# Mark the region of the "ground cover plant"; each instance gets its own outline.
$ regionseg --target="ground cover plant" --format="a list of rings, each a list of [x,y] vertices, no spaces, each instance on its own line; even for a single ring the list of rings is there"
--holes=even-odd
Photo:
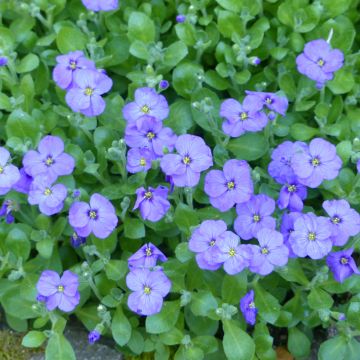
[[[360,138],[359,36],[356,31],[359,25],[358,0],[171,0],[133,1],[127,0],[12,0],[0,2],[0,191],[2,199],[0,230],[0,302],[9,328],[26,334],[21,343],[28,348],[45,347],[46,360],[75,360],[74,351],[63,333],[70,319],[77,318],[89,332],[90,344],[104,336],[113,338],[117,348],[129,358],[234,360],[273,359],[282,356],[299,359],[358,359],[360,326],[360,278],[357,266],[360,247]]]

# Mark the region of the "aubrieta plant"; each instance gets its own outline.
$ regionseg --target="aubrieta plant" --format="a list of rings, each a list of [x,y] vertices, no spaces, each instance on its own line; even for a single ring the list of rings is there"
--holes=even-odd
[[[24,333],[23,346],[44,348],[46,360],[75,360],[77,353],[63,333],[75,318],[85,326],[90,345],[109,337],[126,359],[187,360],[269,360],[283,358],[334,360],[359,360],[360,273],[358,269],[360,248],[360,96],[358,18],[356,10],[360,0],[185,0],[181,1],[105,0],[55,0],[29,1],[12,0],[0,2],[0,196],[0,304],[9,328]]]

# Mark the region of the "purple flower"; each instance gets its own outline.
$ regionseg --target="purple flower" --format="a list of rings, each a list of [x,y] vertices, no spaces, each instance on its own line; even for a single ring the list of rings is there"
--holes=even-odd
[[[240,239],[237,235],[230,231],[226,231],[218,236],[216,243],[217,247],[215,251],[215,261],[223,265],[225,272],[230,275],[234,275],[244,270],[249,264],[252,254],[247,245],[240,245]]]
[[[250,290],[245,296],[241,298],[240,303],[240,309],[245,319],[246,323],[250,324],[251,325],[255,325],[256,319],[257,314],[258,310],[255,305],[254,298],[254,291]]]
[[[323,207],[326,212],[330,218],[328,225],[331,230],[331,238],[334,246],[342,246],[346,244],[350,236],[356,236],[360,231],[360,217],[359,213],[355,210],[350,208],[349,203],[345,200],[328,200],[323,203]]]
[[[47,298],[46,296],[40,295],[39,294],[36,296],[36,300],[39,302],[46,302]]]
[[[151,271],[145,268],[135,268],[128,273],[126,279],[126,283],[129,289],[133,291],[128,298],[128,307],[134,312],[140,315],[150,316],[160,312],[163,304],[163,299],[170,291],[171,287],[171,283],[161,269],[158,269]]]
[[[169,82],[166,80],[161,80],[159,84],[160,89],[164,90],[168,88],[169,86]]]
[[[89,10],[96,12],[99,11],[109,11],[116,10],[118,7],[118,0],[82,0],[83,5]]]
[[[252,250],[252,254],[249,267],[250,271],[257,273],[261,275],[267,275],[271,273],[276,266],[283,266],[287,264],[289,255],[289,249],[284,243],[282,234],[274,230],[263,228],[257,232],[257,238],[260,246],[254,245],[248,245]]]
[[[252,57],[249,59],[251,64],[255,66],[257,66],[261,63],[261,59],[260,58],[255,56],[256,57]]]
[[[42,177],[46,176],[49,182],[54,182],[60,176],[69,175],[74,171],[75,163],[73,157],[68,154],[64,153],[64,143],[62,139],[56,136],[46,136],[38,143],[38,151],[30,150],[24,155],[23,161],[24,169],[28,175],[34,178],[38,176]]]
[[[64,272],[61,279],[57,272],[50,270],[44,270],[41,275],[36,286],[39,295],[46,297],[46,306],[49,311],[53,311],[56,307],[65,312],[69,312],[73,311],[80,301],[80,294],[78,291],[79,282],[78,275],[68,270]]]
[[[3,147],[0,147],[0,195],[3,195],[10,191],[13,186],[17,183],[20,178],[20,173],[17,167],[9,163],[10,158],[10,154],[8,150]]]
[[[93,344],[100,340],[101,336],[101,335],[97,330],[93,330],[89,332],[88,336],[88,340],[89,344]]]
[[[271,161],[268,167],[268,172],[278,183],[283,184],[287,183],[295,178],[294,172],[292,168],[292,158],[295,152],[302,148],[307,149],[307,145],[302,142],[297,142],[293,143],[289,141],[285,141],[274,149],[271,155]]]
[[[86,243],[86,239],[87,238],[78,236],[76,232],[74,232],[70,239],[70,241],[71,245],[75,248],[79,248],[82,245]]]
[[[315,138],[309,144],[308,148],[301,147],[293,156],[291,161],[294,172],[297,177],[299,182],[308,187],[315,188],[319,186],[324,179],[331,180],[336,178],[342,165],[342,161],[336,153],[336,147],[329,142],[320,138]]]
[[[7,224],[10,224],[14,222],[14,217],[12,214],[12,210],[17,207],[16,203],[12,200],[8,199],[4,201],[0,209],[0,217],[5,217],[5,220]]]
[[[234,227],[235,231],[241,238],[245,240],[249,240],[254,237],[256,237],[258,231],[263,228],[274,229],[276,225],[276,221],[271,215],[275,209],[275,201],[271,198],[263,194],[259,194],[251,197],[246,203],[238,204],[236,208],[238,216],[234,223]]]
[[[178,14],[176,17],[176,21],[177,23],[181,23],[185,22],[186,18],[186,16],[182,14]]]
[[[267,92],[263,92],[245,91],[248,96],[254,97],[254,101],[259,101],[262,105],[261,110],[264,106],[265,107],[271,111],[275,112],[281,115],[285,116],[288,106],[288,99],[284,96],[280,96],[274,93]]]
[[[354,274],[360,274],[360,273],[353,258],[351,256],[353,252],[353,248],[348,249],[336,252],[331,252],[327,257],[326,261],[328,266],[333,273],[335,280],[341,283],[347,278]]]
[[[246,96],[241,105],[236,99],[227,99],[221,104],[220,111],[220,116],[226,119],[225,120],[222,125],[224,133],[232,137],[237,137],[247,132],[256,132],[262,130],[267,125],[268,119],[265,113],[261,112],[262,106],[261,102],[259,102],[257,98],[253,96]]]
[[[6,66],[8,63],[8,58],[4,56],[0,56],[0,67]]]
[[[197,136],[185,134],[178,137],[175,146],[178,154],[166,154],[161,160],[160,166],[163,172],[167,175],[171,176],[175,185],[179,187],[192,187],[197,185],[200,179],[200,173],[206,170],[213,165],[211,150],[205,143],[203,139]]]
[[[223,212],[228,210],[236,204],[248,201],[253,193],[253,184],[251,176],[251,169],[247,162],[243,160],[236,160],[228,160],[224,165],[223,171],[217,170],[212,170],[206,175],[204,188],[205,192],[210,198],[210,203],[216,208]]]
[[[39,205],[39,209],[41,213],[50,216],[60,212],[64,206],[64,202],[67,196],[67,191],[66,187],[62,184],[51,185],[45,178],[38,177],[32,182],[28,196],[28,200],[29,204],[34,205]]]
[[[139,118],[135,123],[131,123],[126,127],[125,134],[125,141],[128,146],[134,148],[148,148],[154,152],[158,156],[163,156],[165,147],[170,151],[173,151],[176,140],[176,136],[169,127],[162,128],[162,122],[153,117],[145,115]]]
[[[135,122],[139,118],[144,115],[146,115],[154,117],[160,121],[164,120],[168,116],[169,112],[169,107],[167,102],[164,96],[157,94],[154,88],[140,88],[136,90],[134,95],[135,101],[127,104],[123,108],[123,118],[129,122]]]
[[[143,245],[136,253],[129,257],[128,262],[129,268],[134,268],[141,267],[150,268],[155,267],[158,260],[163,262],[167,261],[167,257],[154,245],[151,243]]]
[[[105,110],[106,104],[101,95],[108,92],[111,88],[113,83],[110,77],[100,72],[86,69],[87,70],[80,70],[75,74],[73,87],[67,92],[65,99],[70,108],[75,112],[80,112],[86,116],[91,117],[100,115]]]
[[[291,211],[302,211],[303,207],[303,202],[302,200],[306,199],[307,194],[307,190],[305,186],[299,183],[295,177],[281,188],[277,204],[280,209],[284,209],[288,208]]]
[[[296,255],[300,257],[304,257],[308,256],[313,259],[321,259],[330,252],[332,247],[331,232],[327,218],[323,217],[318,217],[312,213],[306,213],[308,214],[303,214],[294,222],[294,230],[289,237],[289,242],[294,253]]]
[[[134,206],[133,210],[140,209],[140,213],[143,219],[155,222],[159,221],[166,214],[170,207],[170,202],[167,200],[168,190],[165,186],[159,186],[156,188],[149,187],[147,190],[143,187],[136,189],[137,198],[136,202]]]
[[[61,55],[56,58],[58,64],[55,67],[53,71],[53,78],[56,83],[60,88],[65,89],[69,89],[73,85],[74,77],[81,69],[85,69],[96,70],[95,63],[92,61],[87,59],[82,51],[69,52],[69,53],[65,55]]]
[[[20,172],[20,179],[13,185],[12,189],[18,192],[25,193],[23,194],[28,194],[30,189],[30,186],[33,180],[33,178],[27,174],[24,168],[21,168],[19,172]]]
[[[358,159],[357,164],[357,171],[359,174],[360,170],[360,159]]]
[[[200,268],[206,270],[216,270],[220,268],[223,262],[218,262],[216,258],[218,249],[217,248],[217,242],[220,235],[224,233],[227,229],[226,223],[221,220],[204,220],[193,232],[188,244],[189,250],[196,253],[196,261],[199,267]]]
[[[288,240],[290,235],[294,230],[294,224],[297,219],[303,215],[299,212],[293,212],[289,213],[284,213],[281,220],[280,231],[282,233],[284,240],[284,244],[288,247],[289,251],[289,257],[293,258],[297,256],[293,253],[293,252],[290,244]]]
[[[326,81],[333,79],[333,73],[340,69],[343,65],[344,59],[343,53],[337,49],[332,50],[329,44],[324,39],[318,39],[309,42],[305,45],[303,53],[299,55],[296,59],[297,68],[300,73],[317,82],[317,88],[323,87]]]
[[[131,173],[135,173],[149,170],[152,166],[152,162],[156,157],[152,151],[147,148],[133,148],[128,151],[127,156],[127,163],[126,167],[128,172]]]
[[[93,233],[98,238],[103,239],[108,237],[113,231],[116,228],[118,221],[114,207],[108,199],[99,194],[96,193],[91,196],[89,204],[84,202],[77,201],[72,204],[69,210],[69,222],[79,237],[86,237]]]
[[[81,190],[79,189],[74,189],[72,195],[73,198],[75,199],[80,197],[81,195]]]

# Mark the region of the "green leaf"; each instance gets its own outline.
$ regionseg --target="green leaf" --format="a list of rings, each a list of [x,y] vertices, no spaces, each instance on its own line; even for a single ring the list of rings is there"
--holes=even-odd
[[[19,138],[23,140],[30,139],[32,140],[34,145],[39,136],[40,132],[40,125],[38,119],[33,118],[28,114],[19,109],[12,112],[8,118],[5,126],[7,137],[15,137]]]
[[[153,21],[145,14],[141,12],[135,12],[137,11],[131,13],[128,23],[128,35],[130,40],[137,40],[141,41],[146,44],[155,41],[155,26]]]
[[[125,237],[132,239],[137,239],[145,237],[145,227],[142,221],[138,219],[132,218],[128,218],[127,216],[124,221],[124,233]]]
[[[223,340],[223,345],[226,356],[228,360],[252,360],[255,354],[255,344],[253,340],[246,332],[239,328],[233,320],[227,320],[223,322],[224,335]]]
[[[233,153],[237,159],[241,159],[251,161],[261,158],[268,151],[269,147],[268,141],[263,134],[259,133],[247,133],[237,138],[229,141],[229,143],[227,147],[229,151]]]
[[[192,117],[191,106],[189,101],[183,100],[180,99],[170,105],[170,112],[168,118],[164,120],[164,126],[170,127],[175,133],[180,134],[185,134],[194,124]],[[181,121],[178,120],[181,119]]]
[[[51,237],[45,237],[47,238],[43,239],[36,243],[36,248],[39,253],[42,257],[46,259],[50,259],[52,255],[53,252],[54,242]]]
[[[225,275],[222,285],[222,298],[224,302],[229,303],[234,305],[239,303],[239,293],[246,293],[247,283],[247,277],[244,271],[233,276]]]
[[[59,50],[65,54],[71,51],[82,50],[86,47],[87,40],[84,34],[77,28],[68,27],[64,27],[57,33],[56,43]]]
[[[23,346],[31,348],[35,348],[41,346],[46,339],[46,337],[43,332],[39,331],[30,331],[30,332],[26,334],[22,340],[22,344]]]
[[[213,310],[217,309],[218,305],[218,303],[216,299],[210,291],[205,291],[201,290],[195,293],[192,293],[191,302],[191,310],[195,316],[207,316],[210,311]]]
[[[327,85],[334,94],[344,94],[350,92],[353,88],[355,84],[355,80],[351,70],[346,68],[343,68],[336,72],[335,71],[335,75],[334,79],[328,82]]]
[[[291,353],[297,358],[308,357],[310,353],[311,347],[311,342],[307,336],[301,331],[298,328],[294,327],[289,329],[288,343],[288,348]]]
[[[190,234],[191,232],[190,228],[199,224],[199,220],[196,211],[192,209],[187,205],[180,203],[176,208],[174,216],[174,221],[178,227],[180,231],[184,232],[186,234]]]
[[[180,23],[175,25],[175,30],[178,37],[181,40],[188,46],[192,46],[195,45],[196,41],[196,32],[193,25],[188,23]]]
[[[27,260],[30,254],[30,242],[28,237],[25,232],[18,228],[13,228],[8,234],[5,241],[6,248],[11,252],[17,256],[17,258],[22,258],[24,262],[25,261]]]
[[[136,40],[132,42],[129,50],[131,54],[132,55],[140,59],[141,59],[145,60],[149,58],[149,53],[147,45],[145,44],[141,41]]]
[[[317,129],[300,123],[296,123],[291,126],[290,131],[291,136],[296,140],[302,141],[306,141],[310,139],[319,133]]]
[[[239,11],[243,8],[243,4],[244,5],[242,0],[217,0],[215,1],[225,9],[228,10],[235,12],[241,12]]]
[[[165,50],[164,57],[164,65],[171,67],[175,67],[183,58],[185,58],[188,53],[188,50],[186,45],[181,41],[178,41],[173,43]]]
[[[177,321],[179,314],[180,309],[180,305],[179,301],[168,301],[164,303],[160,313],[150,316],[146,317],[146,332],[153,334],[159,334],[164,333],[170,330],[174,326]]]
[[[72,347],[68,340],[61,334],[57,333],[53,333],[48,342],[45,352],[45,360],[76,360],[76,356]]]
[[[173,72],[172,81],[173,86],[177,93],[182,96],[186,98],[190,98],[193,93],[200,87],[197,75],[203,72],[202,68],[199,64],[186,62],[181,64],[177,66]]]
[[[121,306],[118,306],[113,317],[111,325],[111,329],[113,337],[117,344],[121,346],[123,346],[127,344],[131,337],[132,329],[130,322],[124,314]]]
[[[333,304],[333,300],[331,296],[326,291],[321,289],[322,288],[313,288],[308,296],[308,303],[311,308],[315,310],[326,309],[330,309]]]
[[[128,269],[127,262],[123,260],[118,260],[112,259],[107,262],[105,266],[105,270],[107,277],[111,280],[118,281],[124,278],[126,273]]]
[[[320,345],[318,356],[318,360],[345,360],[344,356],[346,349],[346,339],[342,336],[337,336],[324,342]]]
[[[240,17],[240,16],[232,12],[224,10],[222,10],[218,12],[218,29],[223,36],[231,39],[234,35],[238,35],[239,37],[243,36],[245,32],[244,30],[244,26]]]
[[[254,285],[255,295],[255,304],[258,309],[258,313],[261,318],[265,321],[269,323],[274,324],[280,315],[280,305],[278,300],[272,295],[268,292],[263,289],[259,284]]]
[[[30,53],[24,57],[16,67],[16,71],[19,73],[24,73],[29,72],[35,69],[39,66],[39,60],[38,56],[35,55]]]

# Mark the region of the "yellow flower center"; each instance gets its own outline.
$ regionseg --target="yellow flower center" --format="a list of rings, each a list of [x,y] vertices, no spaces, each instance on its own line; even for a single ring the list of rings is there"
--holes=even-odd
[[[147,286],[145,286],[144,288],[144,292],[147,296],[148,295],[151,293],[151,288]]]
[[[254,222],[259,222],[260,220],[260,216],[256,214],[252,216],[254,217],[253,218]]]
[[[318,158],[313,158],[311,162],[311,164],[315,167],[319,166],[320,164],[320,162]]]
[[[142,166],[146,166],[146,162],[145,158],[141,158],[140,161],[140,165]]]
[[[253,309],[255,308],[255,304],[254,301],[252,301],[248,304],[248,308]]]
[[[145,105],[141,107],[141,111],[146,114],[148,114],[150,111],[150,107],[146,105]]]
[[[344,265],[348,264],[348,259],[344,257],[343,256],[340,260],[340,263]]]
[[[44,195],[48,196],[52,194],[52,192],[50,188],[46,188],[44,192]]]
[[[316,238],[316,234],[314,232],[310,232],[308,235],[308,239],[311,241],[314,241]]]
[[[296,187],[295,185],[289,185],[288,187],[288,191],[292,193],[293,192],[295,192],[297,188]]]
[[[152,132],[148,132],[147,134],[147,138],[150,140],[153,140],[151,139],[155,138],[155,134]]]
[[[317,62],[317,63],[320,67],[324,66],[325,62],[323,59],[319,59]]]
[[[63,285],[59,285],[57,288],[57,291],[60,292],[64,292],[64,286]]]
[[[268,97],[265,99],[266,104],[267,103],[268,104],[272,104],[272,99]]]
[[[232,257],[236,255],[236,252],[234,248],[232,248],[230,249],[228,254]]]
[[[185,156],[183,159],[183,163],[186,165],[190,164],[191,162],[191,158],[189,156]]]
[[[93,89],[89,87],[87,87],[86,89],[85,87],[84,93],[85,95],[90,96],[94,93],[94,89]]]
[[[151,191],[147,191],[147,193],[146,191],[144,195],[146,199],[151,199],[152,197],[153,196]]]
[[[54,162],[53,158],[50,156],[46,158],[45,163],[47,166],[51,166]]]
[[[72,60],[70,62],[70,68],[73,70],[75,70],[77,67],[76,61]]]
[[[339,224],[341,221],[342,220],[338,217],[336,216],[331,219],[332,223],[337,224]]]
[[[0,166],[0,173],[1,175],[4,171],[4,168]]]
[[[211,247],[215,245],[216,241],[215,240],[211,240],[209,244]]]
[[[261,253],[265,255],[266,255],[270,252],[269,251],[266,247],[262,247],[264,248],[261,248]]]
[[[241,112],[240,115],[240,119],[243,121],[247,119],[248,118],[248,114],[245,112]]]
[[[152,254],[151,248],[147,247],[146,250],[146,256],[151,256]]]
[[[93,210],[92,209],[89,213],[89,217],[92,219],[96,219],[97,217],[97,212]]]
[[[235,187],[235,183],[232,181],[231,181],[227,183],[227,187],[229,190],[233,190]]]

